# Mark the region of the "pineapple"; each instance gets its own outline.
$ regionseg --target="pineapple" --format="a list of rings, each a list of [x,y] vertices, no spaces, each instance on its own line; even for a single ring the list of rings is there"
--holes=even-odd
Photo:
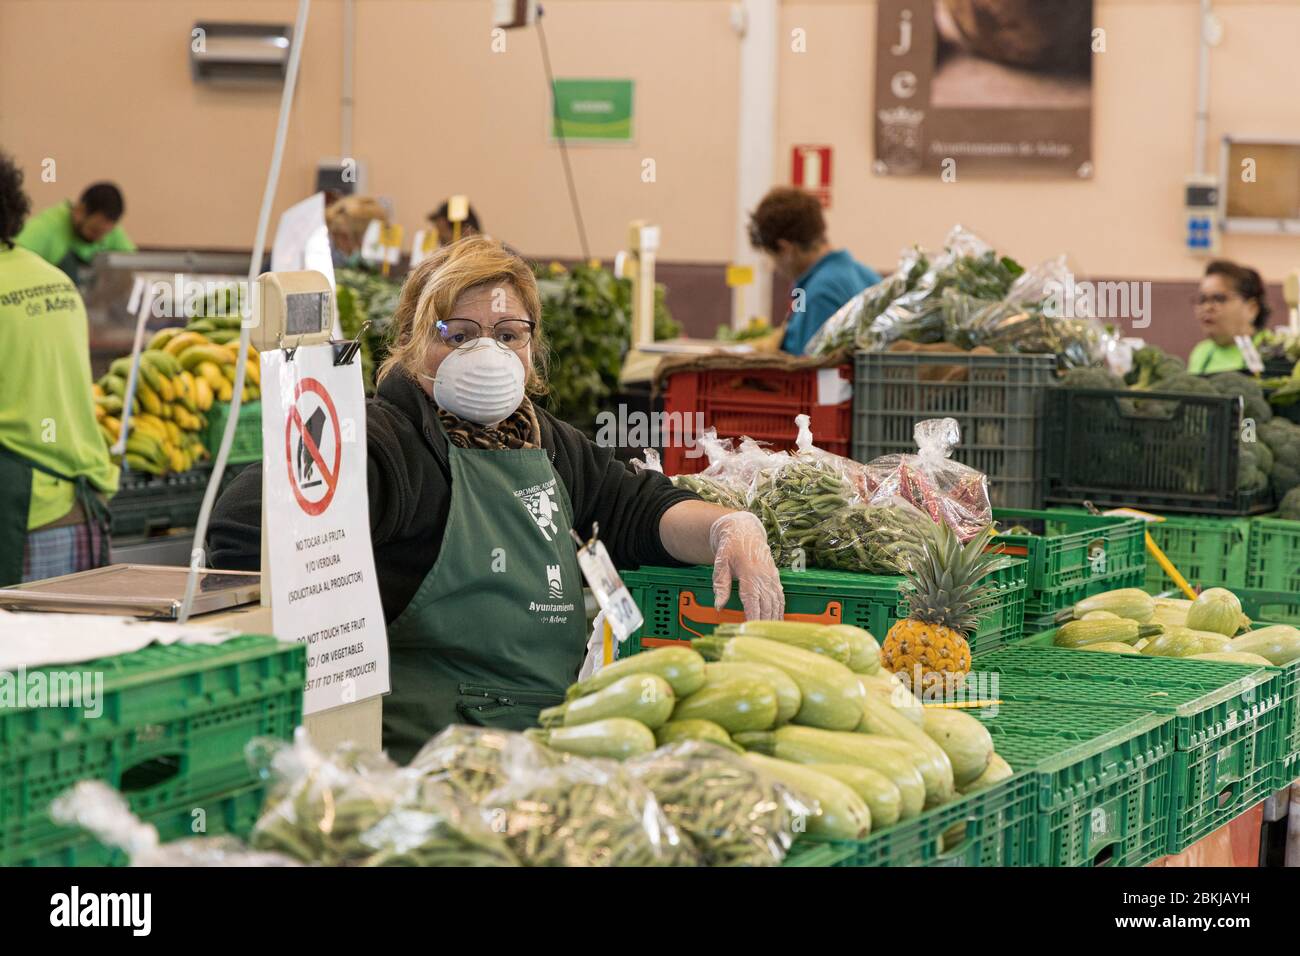
[[[970,649],[966,637],[978,623],[974,608],[988,590],[979,583],[985,576],[1011,563],[1011,557],[985,550],[995,532],[988,527],[964,546],[947,524],[940,522],[926,528],[917,543],[906,575],[914,591],[909,595],[911,614],[891,627],[881,648],[881,667],[897,674],[916,692],[943,692],[950,677],[959,683],[971,667]],[[914,678],[919,674],[921,687],[914,686]]]

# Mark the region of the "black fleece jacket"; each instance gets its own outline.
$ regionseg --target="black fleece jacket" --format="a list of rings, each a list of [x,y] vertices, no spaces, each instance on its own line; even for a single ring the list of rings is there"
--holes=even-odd
[[[448,517],[452,491],[446,437],[436,423],[436,408],[417,383],[400,371],[388,376],[367,404],[368,484],[371,530],[379,589],[387,622],[394,620],[407,606],[438,557]],[[542,444],[570,496],[576,531],[586,540],[595,521],[615,564],[623,570],[643,564],[681,566],[663,547],[658,528],[661,516],[672,504],[697,497],[674,487],[663,475],[653,472],[634,473],[614,456],[614,449],[598,447],[581,432],[537,408]],[[206,543],[213,568],[256,571],[260,568],[261,467],[258,463],[240,473],[216,502]]]

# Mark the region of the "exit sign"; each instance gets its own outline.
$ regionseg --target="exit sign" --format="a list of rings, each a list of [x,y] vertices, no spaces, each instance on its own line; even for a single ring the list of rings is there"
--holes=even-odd
[[[832,172],[832,148],[828,145],[797,145],[792,148],[792,185],[805,189],[818,197],[823,207],[830,207]]]

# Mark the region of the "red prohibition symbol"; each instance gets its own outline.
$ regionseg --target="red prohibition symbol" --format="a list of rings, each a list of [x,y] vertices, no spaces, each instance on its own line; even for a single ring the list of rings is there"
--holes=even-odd
[[[329,507],[338,485],[341,456],[341,432],[337,413],[331,398],[323,385],[316,379],[304,378],[296,386],[294,404],[290,407],[286,425],[285,455],[291,487],[298,503],[307,515],[318,516]],[[333,432],[334,442],[333,466],[327,466],[319,447],[303,420],[298,407],[298,401],[305,392],[312,392],[318,396]],[[326,487],[324,495],[316,502],[307,498],[299,484],[299,471],[296,466],[292,437],[295,426],[302,437],[302,449],[309,455]]]

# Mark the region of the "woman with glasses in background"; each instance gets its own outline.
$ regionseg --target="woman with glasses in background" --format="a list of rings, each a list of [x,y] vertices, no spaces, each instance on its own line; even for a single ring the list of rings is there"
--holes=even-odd
[[[497,241],[476,235],[439,249],[406,277],[395,314],[393,348],[379,372],[377,394],[367,405],[368,487],[372,541],[390,648],[391,694],[383,701],[384,747],[403,763],[429,738],[451,723],[463,723],[517,730],[535,725],[540,709],[560,703],[583,663],[588,643],[582,579],[571,529],[585,541],[596,527],[616,566],[712,564],[716,606],[726,603],[736,580],[747,618],[781,618],[785,599],[762,525],[755,516],[702,501],[654,471],[632,472],[606,448],[534,405],[528,396],[544,394],[546,359],[538,288],[529,264]],[[254,465],[240,474],[217,503],[208,543],[214,568],[257,569],[260,555],[261,469]],[[554,360],[581,363],[584,355],[562,355]]]
[[[1236,341],[1243,336],[1255,343],[1266,327],[1269,312],[1263,280],[1255,270],[1224,260],[1215,260],[1208,264],[1198,294],[1193,300],[1196,316],[1208,337],[1194,348],[1188,360],[1188,369],[1191,374],[1206,375],[1222,372],[1247,370],[1247,366]]]

